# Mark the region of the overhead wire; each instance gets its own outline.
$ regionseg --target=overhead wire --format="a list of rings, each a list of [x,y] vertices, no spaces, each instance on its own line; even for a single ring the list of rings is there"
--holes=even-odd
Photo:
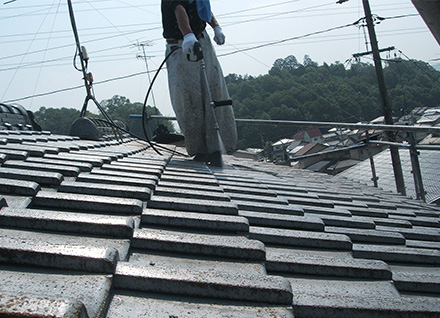
[[[24,63],[20,65],[16,63],[0,64],[0,71],[9,71],[14,70],[18,67],[25,69],[39,67],[40,64],[44,64],[46,67],[61,66],[65,66],[65,63],[53,64],[58,62],[70,60],[71,56],[67,56],[51,59]],[[337,35],[314,36],[312,40],[298,41],[297,39],[293,44],[285,43],[277,44],[277,46],[289,45],[293,45],[297,46],[303,44],[311,44],[316,43],[350,41],[358,38],[357,36],[349,34],[339,34]],[[126,57],[131,60],[133,55],[131,52],[127,53],[99,55],[96,54],[102,52],[107,52],[112,50],[121,49],[125,47],[129,47],[130,45],[119,46],[111,47],[93,51],[95,60],[94,63],[101,63],[118,61],[122,58]],[[381,37],[395,37],[399,35],[404,31],[408,34],[425,33],[427,28],[421,27],[420,28],[400,29],[385,31],[381,31]],[[268,43],[263,41],[257,42],[246,42],[233,44],[229,43],[226,45],[232,47],[235,51],[239,51],[241,46],[247,47],[251,45],[255,45],[258,43]],[[150,51],[153,55],[148,57],[153,58],[162,57],[162,50],[156,50]],[[250,58],[263,65],[269,68],[271,67],[249,54],[244,53]],[[217,52],[228,51],[224,48],[219,48]]]
[[[109,38],[107,37],[103,37],[105,38],[100,37],[102,38],[99,38],[91,40],[89,41],[95,42],[99,40],[105,40]],[[309,8],[304,8],[300,10],[295,10],[290,12],[295,12],[307,10],[314,7],[307,7]],[[295,0],[297,1],[288,1],[282,2],[279,4],[284,4],[293,2],[297,2],[300,0]],[[119,35],[125,36],[125,37],[132,32],[121,33],[120,31],[121,34]],[[9,58],[18,56],[20,55],[15,55],[11,56],[7,56],[3,58]],[[247,9],[249,10],[244,10],[238,11],[236,12],[250,11],[254,9]],[[140,31],[136,30],[137,31],[133,31],[134,33],[146,31],[148,30],[144,30]],[[150,30],[154,30],[159,28],[161,27],[156,27],[149,29]],[[264,8],[268,6],[263,6],[261,7],[254,8],[257,9]],[[87,1],[88,4],[91,1]],[[118,29],[120,28],[118,27],[114,26]],[[276,15],[279,16],[278,12]],[[63,48],[61,47],[56,47],[59,48]],[[30,55],[32,53],[31,51]],[[114,36],[109,36],[112,37]],[[38,50],[37,53],[39,52]]]
[[[16,76],[19,69],[20,68],[17,68],[14,73],[7,86],[0,100],[3,100],[10,87]],[[35,34],[33,39],[35,39],[39,31],[42,27],[44,23],[48,16],[48,11]],[[25,54],[23,55],[20,63],[21,64],[27,56],[27,53],[30,49],[33,43],[33,40],[32,40],[30,44],[29,44]],[[43,51],[44,53],[44,50]]]
[[[35,94],[39,81],[41,75],[43,64],[41,64],[39,70],[36,81],[35,82],[34,90],[33,94]],[[55,17],[53,20],[51,28],[51,32],[54,28],[55,24],[57,15],[55,15]],[[60,6],[61,0],[58,0],[58,4],[56,10],[58,12]],[[47,41],[46,45],[46,49],[48,48],[50,41],[50,35],[49,38]],[[42,59],[44,60],[46,56],[47,51],[45,51]],[[30,105],[32,106],[34,98],[33,100],[32,98]],[[54,1],[52,4],[52,6],[55,2],[55,0]]]
[[[112,23],[110,19],[108,19],[105,15],[101,13],[101,11],[96,9],[90,2],[91,1],[86,1],[92,8],[114,28],[118,31],[120,35],[124,36],[131,44],[136,43],[130,39],[128,38],[126,34],[125,34],[116,26]]]
[[[404,53],[400,50],[397,51],[404,56],[407,60],[413,62],[416,67],[420,70],[432,80],[436,81],[436,82],[440,83],[440,77],[436,78],[431,75],[432,74],[425,72],[427,71],[423,69],[416,63],[415,63],[413,59],[411,59]]]
[[[323,33],[329,32],[338,29],[348,27],[354,24],[349,24],[338,27],[331,28],[324,30],[310,33],[305,35],[274,41],[251,47],[243,49],[236,49],[235,51],[219,55],[219,57],[224,56],[240,53],[248,55],[248,57],[253,58],[245,52],[268,46],[276,45],[280,45],[287,42],[304,38],[309,37]],[[148,73],[146,72],[141,72],[132,74],[109,79],[99,82],[94,83],[96,84],[101,84],[136,76]],[[289,13],[304,11],[308,9],[315,8],[324,7],[330,4],[325,4],[323,5],[315,6],[307,8],[300,10],[296,10],[288,12]],[[266,14],[264,19],[268,19],[275,18],[275,14]],[[299,0],[293,1],[287,1],[277,4],[279,5],[301,1]],[[242,21],[235,23],[237,24],[254,21],[257,19],[251,19],[253,20]],[[256,10],[270,6],[274,5],[267,5],[261,7],[253,8],[252,10]],[[404,17],[403,14],[402,16],[390,17],[391,18],[400,18]],[[242,12],[251,11],[251,10],[242,10],[236,12]],[[77,89],[77,87],[73,87],[72,89]],[[89,3],[89,0],[84,2]],[[259,17],[258,20],[262,20]],[[254,59],[258,61],[258,59],[252,58]],[[94,41],[93,39],[89,41]],[[53,93],[52,91],[48,93]],[[277,15],[279,16],[279,12]]]
[[[0,17],[0,21],[9,19],[14,18],[26,18],[36,16],[46,15],[43,13],[48,9],[39,9],[41,10],[37,10],[9,16],[4,17]],[[118,10],[125,9],[128,7],[126,6],[113,7],[103,8],[102,7],[101,11]],[[77,9],[76,12],[79,13],[84,12],[88,12],[88,10],[84,9]],[[154,4],[143,4],[141,5],[137,5],[140,6],[154,6]],[[60,13],[68,13],[68,12],[67,8],[65,11],[60,11]],[[76,4],[81,3],[83,2],[79,2]]]
[[[331,3],[320,5],[303,8],[300,9],[283,12],[278,12],[273,14],[269,14],[264,17],[265,18],[260,17],[254,18],[256,19],[251,19],[239,21],[229,25],[235,25],[252,22],[265,20],[269,18],[275,18],[273,17],[279,18],[279,16],[284,15],[306,11],[310,9],[323,7],[328,6],[334,4],[334,2],[331,2]],[[225,26],[229,26],[227,23]]]
[[[349,27],[355,25],[352,23],[340,26],[326,29],[326,30],[317,31],[309,33],[304,35],[298,36],[293,37],[275,41],[273,41],[263,44],[243,49],[238,50],[220,55],[218,56],[226,56],[238,53],[244,52],[261,48],[265,47],[279,44],[291,41],[308,37],[319,34],[321,34],[332,31]]]
[[[220,57],[248,51],[268,46],[277,45],[290,41],[304,38],[323,33],[329,32],[335,30],[351,26],[354,24],[348,24],[342,26],[331,28],[325,30],[314,32],[304,35],[290,38],[271,42],[243,49],[236,50],[232,52],[221,54],[218,56]],[[141,72],[125,76],[122,76],[106,80],[101,82],[97,82],[96,84],[105,83],[118,80],[136,76],[146,74],[146,72]],[[291,1],[281,2],[280,4],[290,3]],[[76,90],[76,87],[71,88]],[[292,2],[297,2],[296,0]],[[317,5],[313,7],[318,7]],[[308,9],[313,8],[309,7]],[[52,92],[47,93],[51,94]],[[267,6],[262,6],[265,7]],[[294,10],[297,11],[299,10]]]

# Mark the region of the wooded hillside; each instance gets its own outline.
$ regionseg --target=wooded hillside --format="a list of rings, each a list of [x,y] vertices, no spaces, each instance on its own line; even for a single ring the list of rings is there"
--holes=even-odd
[[[306,55],[302,64],[293,55],[285,58],[276,60],[268,74],[256,77],[231,74],[226,77],[233,102],[236,118],[270,119],[351,122],[369,121],[382,115],[381,105],[374,65],[366,63],[356,63],[347,68],[340,63],[318,65]],[[432,107],[440,105],[440,73],[428,64],[421,61],[408,61],[400,59],[387,61],[384,70],[390,99],[393,109],[393,115],[399,117],[415,107],[424,106]],[[239,124],[239,148],[256,147],[261,147],[268,142],[273,142],[283,138],[291,138],[298,128],[288,127],[258,126]]]

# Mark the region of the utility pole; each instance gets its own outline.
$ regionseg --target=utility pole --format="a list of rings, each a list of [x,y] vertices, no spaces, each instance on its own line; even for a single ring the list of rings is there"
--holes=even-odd
[[[147,71],[148,79],[149,79],[149,83],[151,86],[151,79],[148,62],[147,59],[145,48],[145,46],[152,46],[148,43],[139,43],[136,45],[138,48],[142,48],[142,51],[143,55],[137,55],[137,58],[143,59],[145,62],[146,67]],[[157,108],[154,94],[153,90],[151,91],[152,95],[153,105]]]
[[[392,110],[387,91],[384,76],[381,58],[376,35],[374,27],[374,23],[369,2],[368,0],[363,0],[363,4],[366,17],[367,26],[369,34],[372,50],[376,72],[382,104],[382,107],[386,125],[393,125]],[[406,195],[406,192],[398,147],[390,146],[391,157],[392,161],[397,191],[403,195]],[[393,142],[395,135],[393,132],[387,132],[387,137]]]

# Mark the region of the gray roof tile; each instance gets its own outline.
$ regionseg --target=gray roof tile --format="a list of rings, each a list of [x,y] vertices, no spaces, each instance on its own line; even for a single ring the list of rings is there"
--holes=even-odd
[[[144,228],[135,231],[132,241],[132,247],[138,249],[174,252],[179,253],[199,255],[241,259],[264,261],[265,257],[265,249],[264,244],[258,241],[249,239],[243,236],[198,234],[185,232],[171,231]]]
[[[7,165],[14,164],[16,168],[1,167],[3,182],[0,187],[0,250],[0,299],[8,299],[12,309],[23,313],[39,306],[49,306],[47,313],[58,312],[56,306],[86,312],[91,317],[294,317],[372,317],[435,317],[439,316],[440,209],[432,206],[348,179],[224,156],[225,167],[215,168],[174,155],[159,156],[152,150],[130,139],[122,141],[85,141],[70,137],[29,132],[10,134],[20,143],[3,143],[1,160]],[[68,166],[77,168],[77,177],[66,174]],[[33,147],[32,152],[11,150],[18,146]],[[61,174],[45,172],[52,165],[60,169]]]
[[[0,313],[8,312],[19,313],[26,317],[31,311],[35,316],[48,317],[88,317],[98,317],[103,315],[111,288],[111,279],[108,275],[84,273],[80,273],[73,271],[65,271],[49,269],[39,269],[25,268],[17,271],[17,267],[7,266],[0,265],[0,276],[2,280]],[[10,306],[2,306],[4,302]]]
[[[292,302],[292,296],[291,287],[288,281],[281,277],[262,275],[248,276],[237,274],[233,275],[225,272],[199,271],[172,267],[168,268],[156,266],[138,266],[127,263],[120,262],[117,267],[114,275],[113,284],[117,288],[147,292],[153,292],[169,294],[174,294],[182,296],[203,297],[232,300],[246,301],[279,305],[290,305]]]

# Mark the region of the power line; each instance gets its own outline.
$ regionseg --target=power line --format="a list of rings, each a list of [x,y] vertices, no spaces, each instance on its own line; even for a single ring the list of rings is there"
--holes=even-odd
[[[10,81],[5,90],[1,99],[3,99],[10,87],[15,78],[17,73],[19,69],[20,68],[17,68],[14,73]],[[33,43],[33,40],[32,40],[28,47],[28,48],[25,54],[23,55],[20,63],[22,63],[27,55],[28,52]],[[49,15],[46,15],[40,25],[38,30],[39,30],[40,30],[43,25],[45,21],[48,16]],[[38,34],[38,31],[37,32],[36,34]]]
[[[225,53],[218,56],[226,56],[234,54],[241,53],[245,54],[252,58],[254,58],[244,52],[257,49],[265,47],[278,45],[282,45],[295,40],[298,40],[334,30],[346,27],[353,25],[351,24],[343,26],[332,28],[320,31],[314,32],[304,35],[276,41],[266,42],[261,44],[246,48],[242,49],[237,49],[234,51]],[[299,2],[301,0],[295,0],[291,1],[287,1],[281,2],[277,4],[271,5],[267,5],[259,7],[243,10],[237,11],[226,14],[220,16],[225,17],[238,13],[253,11],[269,7],[273,7],[275,5],[282,5],[295,2]],[[310,12],[315,11],[319,11],[319,7],[329,6],[331,3],[307,8],[281,13],[283,14],[284,14],[308,11]],[[280,13],[271,13],[264,15],[259,15],[257,16],[262,18],[267,20],[272,19],[277,20],[285,17],[279,17]],[[142,72],[103,81],[94,84],[100,84],[120,79],[137,76],[146,73]],[[112,36],[104,37],[98,39],[94,39],[84,42],[86,43],[90,42],[94,42],[98,40],[104,40],[115,37],[113,34]],[[147,30],[137,31],[133,31],[133,34],[140,32],[160,29],[162,27],[158,26]],[[100,59],[95,61],[98,62],[114,61],[114,59],[102,60],[104,59]],[[249,21],[239,21],[229,25],[235,25],[246,22],[251,22]],[[107,51],[114,48],[105,48],[96,52],[103,51]],[[401,16],[391,17],[388,19],[395,18],[400,18],[404,17],[403,15]],[[107,2],[111,0],[92,1],[95,2]],[[69,47],[72,45],[64,45],[57,48]],[[125,48],[129,45],[125,45],[123,46],[119,46],[116,48]],[[84,1],[80,3],[85,3],[89,4],[89,1]],[[42,50],[41,50],[35,52],[46,52],[48,51]],[[126,32],[125,35],[131,34],[131,32]],[[102,28],[112,28],[110,27],[99,27]],[[414,15],[405,15],[409,17]],[[152,4],[147,6],[153,6]],[[258,21],[262,19],[261,18],[258,19]],[[89,36],[86,33],[85,36]],[[118,36],[124,36],[119,34]],[[31,65],[27,65],[27,66],[31,67]],[[252,19],[255,21],[257,19]],[[31,51],[28,55],[32,53]],[[133,7],[132,5],[129,6]],[[163,40],[162,38],[159,39]]]
[[[310,34],[282,40],[268,43],[260,45],[245,49],[237,50],[233,52],[228,53],[218,56],[225,56],[233,54],[241,53],[246,51],[264,47],[271,45],[274,45],[310,36],[314,34],[318,34],[323,33],[353,25],[354,24],[351,24],[315,32]],[[149,73],[147,72],[140,72],[128,75],[105,80],[100,82],[96,82],[95,85],[98,85],[119,80],[133,77]],[[34,95],[36,97],[40,97],[50,95],[61,92],[77,89],[82,86],[77,87],[68,88],[40,94]],[[32,96],[27,96],[27,97],[6,101],[7,102],[14,102],[28,99],[34,97]]]
[[[78,86],[75,86],[67,88],[60,89],[44,93],[37,94],[15,99],[10,100],[6,100],[5,103],[9,103],[26,100],[37,97],[40,97],[47,96],[63,92],[71,91],[79,89],[85,87],[82,85]],[[98,81],[94,83],[94,85],[98,85],[107,83],[119,80],[121,80],[146,74],[149,72],[144,71],[128,75],[113,78],[101,81]],[[153,70],[155,71],[149,71],[151,72],[155,72],[158,70]]]
[[[265,47],[279,44],[291,41],[308,37],[315,35],[324,33],[336,30],[345,28],[350,27],[354,25],[354,23],[350,23],[352,24],[342,25],[344,26],[335,27],[320,31],[317,31],[300,36],[297,36],[281,40],[274,41],[259,45],[243,49],[220,55],[218,56],[226,56],[238,53],[244,52],[261,48]]]
[[[328,6],[334,4],[333,2],[331,3],[303,8],[300,9],[283,12],[278,12],[274,14],[267,15],[266,17],[262,18],[263,17],[258,17],[254,19],[252,19],[241,21],[231,24],[230,25],[236,25],[250,22],[266,20],[266,19],[276,17],[278,18],[279,16],[284,15],[306,11],[310,9],[323,7]],[[230,26],[229,25],[225,25],[228,26]]]
[[[39,70],[36,81],[35,80],[35,85],[33,94],[35,94],[37,88],[43,65],[41,63]],[[55,17],[52,23],[51,30],[52,31],[53,31],[56,19],[56,14]],[[60,6],[61,0],[59,0],[56,9],[57,13],[58,11]],[[49,45],[50,40],[50,36],[49,38],[46,45],[46,50]],[[43,60],[44,60],[46,55],[47,51],[44,52]],[[33,99],[31,102],[31,106],[32,104]],[[55,3],[55,0],[54,1],[53,3]]]
[[[109,20],[106,16],[102,14],[100,10],[98,10],[88,1],[86,2],[102,17],[119,32],[119,34],[125,37],[130,43],[134,44],[134,42],[127,37],[122,31]]]
[[[237,11],[236,12],[247,12],[252,10],[263,9],[261,8],[266,8],[269,6],[261,6],[263,7],[259,7],[245,10]],[[285,14],[294,12],[305,11],[315,7],[307,7],[309,8],[305,8],[284,13]],[[137,30],[131,32],[121,33],[120,36],[124,36],[127,37],[127,35],[139,32],[143,32],[138,30]],[[298,2],[300,0],[297,0],[293,1],[287,1],[276,4],[274,5],[281,5],[294,2]],[[95,41],[108,39],[108,37],[104,37],[106,38],[101,38],[90,40],[91,41]],[[147,31],[159,29],[161,27],[157,27],[149,29],[142,31]],[[3,59],[20,56],[21,55],[15,55],[11,56],[8,56],[3,58]],[[40,50],[33,52],[29,52],[28,54],[40,53],[42,51]],[[54,48],[52,49],[56,49],[65,47],[67,46],[63,46]],[[281,19],[279,17],[279,13],[277,13],[277,19]],[[112,26],[118,29],[119,31],[119,27],[115,26]],[[243,21],[239,22],[237,22],[239,25],[239,23],[243,23]],[[88,36],[91,34],[87,34],[84,36]],[[320,6],[327,6],[327,4],[323,5]],[[234,12],[233,12],[229,14],[231,14],[236,13]],[[97,2],[101,2],[99,1],[94,1]],[[317,7],[321,7],[319,6],[314,6]],[[230,25],[235,25],[235,23],[233,24]],[[225,16],[227,15],[226,13]]]
[[[340,34],[336,35],[315,36],[311,39],[304,41],[297,41],[293,44],[285,43],[277,44],[277,46],[288,45],[300,45],[317,43],[332,42],[351,41],[357,39],[357,35],[347,34]],[[129,47],[129,45],[125,45],[123,46],[119,46],[93,51],[94,63],[112,62],[125,57],[130,61],[132,57],[132,53],[130,52],[118,54],[113,54],[97,55],[97,53],[104,52]],[[20,66],[21,69],[27,69],[37,67],[42,64],[46,67],[58,66],[62,66],[66,64],[54,64],[52,63],[70,60],[71,55],[62,57],[45,60],[23,63]],[[424,26],[419,28],[403,29],[398,29],[386,31],[382,31],[381,38],[388,37],[395,37],[401,35],[424,33],[428,32]],[[268,42],[262,41],[257,42],[250,42],[236,43],[234,44],[228,43],[228,45],[237,51],[242,50],[238,47],[243,46],[247,47],[253,45],[265,44]],[[8,64],[0,64],[0,71],[8,71],[15,70],[19,64],[15,63],[10,63]],[[149,51],[154,54],[151,58],[161,57],[162,50]],[[269,67],[268,65],[260,61],[248,54],[245,55],[255,60],[264,66]],[[218,52],[225,51],[225,47],[217,49]]]
[[[67,45],[62,45],[48,49],[38,50],[27,53],[23,53],[2,57],[3,60],[18,57],[25,55],[35,54],[40,53],[46,51],[51,51],[60,49],[68,47],[72,47],[72,44],[65,44]],[[118,35],[110,35],[105,37],[94,39],[92,39],[87,41],[83,41],[83,43],[93,43],[98,41],[102,41],[115,38],[116,37],[124,36],[132,34],[140,33],[146,31],[144,30],[138,30],[136,31],[128,32]]]

